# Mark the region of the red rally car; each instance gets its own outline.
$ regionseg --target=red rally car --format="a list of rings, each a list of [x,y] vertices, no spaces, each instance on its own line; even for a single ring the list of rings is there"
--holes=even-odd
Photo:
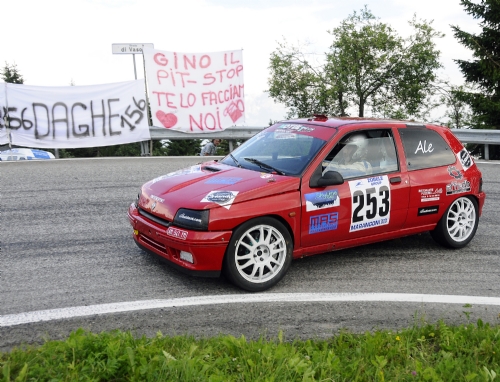
[[[128,214],[136,244],[145,251],[158,255],[177,268],[194,275],[218,277],[222,271],[235,285],[249,291],[263,291],[276,284],[286,273],[292,259],[429,231],[439,244],[452,248],[461,248],[468,244],[475,235],[485,198],[482,188],[482,174],[460,141],[446,127],[402,121],[316,116],[312,118],[280,122],[258,133],[220,161],[207,162],[160,176],[143,185],[136,201],[129,206]]]

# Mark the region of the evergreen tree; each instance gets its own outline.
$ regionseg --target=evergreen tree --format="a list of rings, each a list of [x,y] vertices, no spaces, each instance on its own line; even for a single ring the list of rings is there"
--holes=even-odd
[[[229,140],[221,140],[220,144],[217,148],[216,154],[219,155],[223,156],[227,155],[230,151],[229,142]],[[239,146],[246,140],[243,139],[234,139],[233,142],[233,150],[234,150]]]
[[[166,151],[166,155],[171,156],[191,156],[198,155],[201,150],[201,139],[189,139],[187,140],[173,140],[169,142]]]
[[[100,157],[127,156],[133,157],[134,156],[141,156],[141,142],[135,142],[135,143],[107,146],[83,148],[69,149],[64,149],[60,151],[60,157],[63,158],[73,157],[77,158]],[[153,156],[167,156],[167,148],[163,145],[161,141],[153,141]]]
[[[15,63],[10,65],[6,62],[2,72],[2,78],[6,83],[23,84],[24,80],[22,76],[19,72]]]
[[[472,50],[474,58],[470,61],[462,60],[455,60],[463,74],[467,83],[475,86],[478,91],[465,91],[458,93],[459,97],[470,105],[476,122],[474,128],[500,129],[500,7],[500,0],[481,0],[477,3],[467,0],[461,0],[461,4],[468,14],[479,20],[482,31],[478,34],[473,34],[462,30],[457,26],[452,26],[455,36],[462,45]]]

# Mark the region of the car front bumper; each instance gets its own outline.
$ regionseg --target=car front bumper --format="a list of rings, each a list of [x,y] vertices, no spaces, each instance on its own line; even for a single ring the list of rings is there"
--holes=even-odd
[[[221,272],[224,255],[228,244],[231,237],[232,231],[220,231],[214,232],[190,230],[176,227],[166,227],[150,220],[140,214],[134,203],[129,206],[128,217],[133,229],[133,238],[137,245],[142,249],[159,257],[169,263],[175,268],[185,273],[196,276],[211,277],[218,277]],[[187,253],[192,255],[192,262],[182,258],[181,253]],[[168,228],[173,228],[175,235]]]

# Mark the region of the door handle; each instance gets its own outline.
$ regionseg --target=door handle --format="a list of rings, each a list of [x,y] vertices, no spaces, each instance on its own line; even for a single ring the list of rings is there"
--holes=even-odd
[[[390,183],[393,184],[402,182],[401,181],[401,177],[397,176],[399,177],[394,177],[390,179]]]

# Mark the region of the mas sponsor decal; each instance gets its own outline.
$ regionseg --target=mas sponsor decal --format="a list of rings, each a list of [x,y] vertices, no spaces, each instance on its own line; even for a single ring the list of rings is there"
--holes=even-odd
[[[418,209],[418,211],[417,215],[420,216],[432,214],[437,214],[439,210],[439,206],[431,206],[427,207],[423,207]]]
[[[340,206],[340,200],[337,189],[332,190],[312,193],[308,194],[305,194],[306,204],[306,211],[312,211],[327,208],[333,207]]]
[[[207,184],[217,184],[232,185],[237,183],[243,178],[235,177],[214,177],[209,179],[204,183]]]
[[[464,171],[466,171],[474,164],[473,160],[468,151],[465,147],[458,154],[457,152],[457,157],[462,165]]]
[[[454,166],[448,166],[448,171],[449,175],[455,179],[462,179],[462,174],[460,170],[459,170]]]
[[[390,216],[391,194],[388,176],[378,176],[359,180],[349,181],[349,186],[351,194],[351,222],[349,232],[352,232],[389,224]]]
[[[443,188],[429,188],[425,189],[419,189],[418,192],[420,193],[421,197],[421,202],[425,202],[436,201],[440,200],[440,197],[443,192]]]
[[[182,240],[186,240],[188,235],[188,232],[186,231],[171,227],[169,227],[166,232],[167,234],[168,235]]]
[[[209,202],[216,203],[225,208],[229,209],[237,195],[240,191],[212,191],[204,197],[200,202]]]
[[[312,216],[310,217],[309,230],[309,234],[313,234],[327,231],[336,230],[338,226],[338,214],[339,213],[335,212],[330,213]]]
[[[470,186],[470,182],[468,180],[464,180],[460,182],[457,182],[454,181],[447,185],[446,186],[446,194],[449,195],[457,194],[461,193],[470,192],[471,188]]]

